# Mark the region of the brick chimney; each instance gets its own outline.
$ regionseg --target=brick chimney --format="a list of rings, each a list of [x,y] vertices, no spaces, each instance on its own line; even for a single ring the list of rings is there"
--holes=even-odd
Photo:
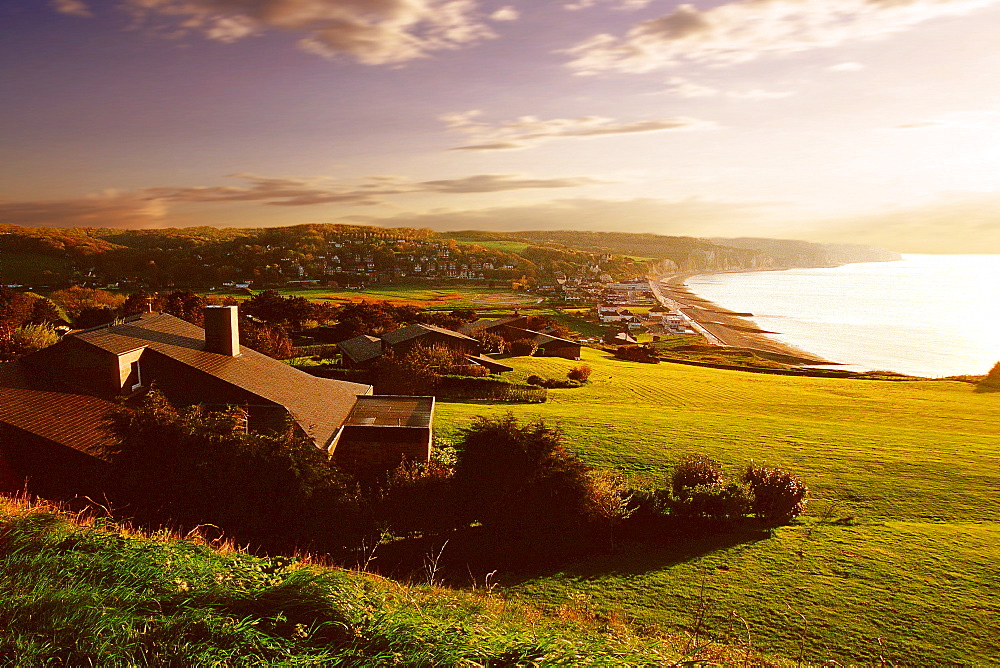
[[[205,339],[204,350],[210,352],[234,357],[240,355],[240,346],[237,314],[238,306],[205,306],[204,311],[204,319]]]

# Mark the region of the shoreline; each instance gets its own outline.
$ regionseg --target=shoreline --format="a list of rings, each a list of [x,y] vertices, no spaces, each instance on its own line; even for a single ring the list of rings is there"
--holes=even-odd
[[[754,314],[731,311],[693,293],[686,285],[687,279],[693,276],[727,272],[698,272],[661,275],[650,279],[650,284],[657,299],[661,304],[680,312],[690,320],[696,331],[704,336],[709,343],[750,351],[770,360],[798,366],[839,366],[840,363],[827,360],[808,352],[774,339],[767,335],[777,333],[761,329],[751,319]]]

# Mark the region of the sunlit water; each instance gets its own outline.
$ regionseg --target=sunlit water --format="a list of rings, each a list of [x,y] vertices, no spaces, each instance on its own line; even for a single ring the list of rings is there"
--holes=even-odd
[[[849,264],[842,267],[702,275],[687,280],[692,291],[730,310],[755,313],[752,319],[764,329],[781,333],[773,338],[857,370],[885,369],[916,375],[936,377],[961,374],[985,374],[1000,358],[1000,255],[905,255],[903,261]]]

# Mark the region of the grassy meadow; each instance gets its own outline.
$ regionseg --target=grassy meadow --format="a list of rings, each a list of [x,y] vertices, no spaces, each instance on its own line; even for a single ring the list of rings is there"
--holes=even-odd
[[[549,391],[549,402],[539,405],[494,405],[440,401],[436,418],[438,435],[451,438],[476,415],[511,411],[521,419],[543,418],[562,427],[572,450],[593,466],[618,469],[639,480],[660,481],[681,454],[702,453],[719,460],[734,478],[751,459],[791,468],[810,485],[811,503],[806,516],[770,534],[697,537],[655,546],[622,545],[614,554],[593,557],[551,573],[504,581],[516,594],[555,606],[573,598],[642,624],[679,631],[698,628],[721,641],[748,643],[786,657],[810,662],[993,665],[1000,659],[1000,438],[1000,392],[979,392],[973,384],[954,381],[897,382],[775,376],[669,364],[647,365],[616,360],[606,353],[584,348],[584,362],[594,368],[589,386]],[[508,358],[516,373],[560,377],[579,363],[553,358]]]

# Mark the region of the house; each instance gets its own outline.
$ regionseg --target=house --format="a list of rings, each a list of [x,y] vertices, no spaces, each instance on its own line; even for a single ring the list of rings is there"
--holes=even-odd
[[[544,333],[522,329],[518,338],[532,340],[538,347],[538,356],[560,357],[572,360],[580,360],[582,345],[577,342]]]
[[[492,373],[503,373],[514,369],[482,354],[481,344],[475,339],[463,333],[428,324],[418,323],[385,333],[378,337],[362,335],[337,343],[342,356],[343,365],[350,368],[366,368],[384,354],[390,351],[397,355],[405,355],[416,346],[427,347],[445,347],[463,353],[469,363],[484,366]]]
[[[319,378],[240,345],[236,306],[207,306],[204,329],[168,314],[148,313],[115,323],[66,335],[60,342],[15,362],[0,363],[0,479],[18,490],[27,484],[42,495],[93,491],[93,479],[102,466],[102,452],[111,437],[100,427],[108,410],[147,391],[153,384],[177,405],[201,404],[209,407],[240,406],[248,412],[248,428],[261,431],[291,427],[341,463],[340,442],[347,433],[351,461],[362,459],[394,466],[407,457],[426,461],[430,457],[433,399],[428,397],[377,397],[379,410],[369,410],[362,422],[345,429],[355,408],[373,402],[371,385]]]
[[[516,314],[495,319],[480,319],[462,326],[460,329],[465,333],[474,334],[481,332],[487,332],[499,335],[506,341],[511,342],[522,339],[529,339],[536,343],[542,356],[555,356],[575,360],[579,360],[581,356],[581,345],[577,342],[555,336],[547,332],[543,332],[527,329],[528,319],[524,316]]]

